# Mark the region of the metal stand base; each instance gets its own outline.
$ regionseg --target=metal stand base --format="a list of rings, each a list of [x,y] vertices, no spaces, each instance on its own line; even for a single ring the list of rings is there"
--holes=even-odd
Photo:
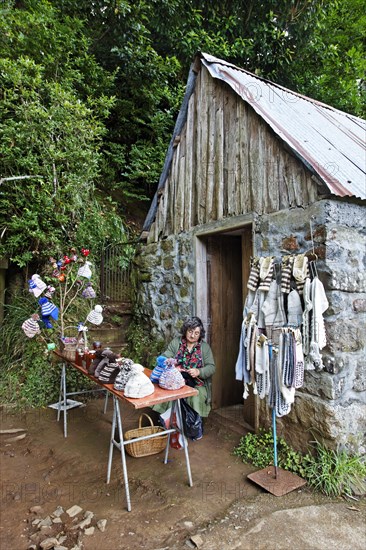
[[[282,496],[305,485],[306,481],[295,474],[283,469],[274,466],[270,466],[261,470],[248,475],[246,477],[267,491],[276,496]]]

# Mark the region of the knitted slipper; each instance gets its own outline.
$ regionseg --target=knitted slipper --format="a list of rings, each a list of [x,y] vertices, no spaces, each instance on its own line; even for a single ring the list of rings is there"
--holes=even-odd
[[[297,327],[301,326],[303,315],[303,311],[300,296],[297,290],[293,290],[289,293],[288,300],[288,324]]]
[[[278,286],[275,280],[272,281],[268,289],[268,293],[266,298],[261,309],[264,316],[265,326],[272,326],[276,317],[278,304],[277,299],[277,290]]]

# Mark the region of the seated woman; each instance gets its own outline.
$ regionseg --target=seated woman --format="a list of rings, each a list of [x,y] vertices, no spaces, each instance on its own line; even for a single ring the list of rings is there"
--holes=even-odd
[[[208,343],[204,341],[205,331],[201,319],[197,317],[192,317],[183,324],[181,331],[181,337],[174,338],[169,344],[163,355],[168,358],[175,358],[177,361],[177,367],[182,373],[186,380],[186,384],[195,387],[198,391],[198,395],[186,398],[187,403],[202,417],[207,417],[211,409],[211,380],[215,370],[215,365],[212,351]],[[162,413],[170,407],[171,403],[164,403],[153,407],[156,412]]]

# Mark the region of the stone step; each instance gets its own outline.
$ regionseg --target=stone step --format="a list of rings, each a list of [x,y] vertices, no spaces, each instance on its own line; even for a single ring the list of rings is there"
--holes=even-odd
[[[102,327],[98,327],[90,329],[88,333],[88,340],[90,343],[94,341],[100,341],[103,347],[109,347],[116,342],[126,344],[126,328],[121,326],[121,327]]]

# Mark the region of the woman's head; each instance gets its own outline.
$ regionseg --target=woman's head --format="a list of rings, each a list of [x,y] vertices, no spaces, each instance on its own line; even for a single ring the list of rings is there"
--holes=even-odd
[[[183,338],[186,338],[188,332],[199,336],[198,340],[202,340],[205,336],[205,330],[202,322],[200,318],[198,317],[193,317],[185,321],[181,329],[181,334]]]

